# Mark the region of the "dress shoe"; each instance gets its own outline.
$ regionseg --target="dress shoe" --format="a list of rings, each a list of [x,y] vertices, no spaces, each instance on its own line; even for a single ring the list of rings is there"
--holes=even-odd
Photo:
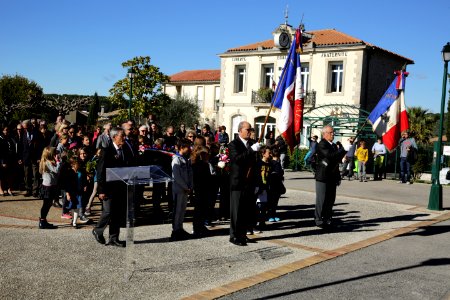
[[[94,236],[97,242],[101,244],[105,244],[106,241],[105,240],[102,234],[101,236],[94,228],[92,231],[92,233]]]
[[[39,229],[55,229],[58,228],[54,225],[49,223],[44,219],[41,219],[39,222]]]
[[[254,240],[247,237],[245,239],[246,244],[247,243],[256,243],[258,242]]]
[[[106,245],[108,246],[125,247],[126,247],[126,243],[125,241],[121,241],[117,239],[110,239]]]
[[[26,197],[31,197],[32,195],[32,193],[31,192],[27,192],[23,195]]]
[[[239,239],[235,238],[230,238],[230,240],[229,240],[232,244],[240,246],[247,246],[247,242],[244,240]]]

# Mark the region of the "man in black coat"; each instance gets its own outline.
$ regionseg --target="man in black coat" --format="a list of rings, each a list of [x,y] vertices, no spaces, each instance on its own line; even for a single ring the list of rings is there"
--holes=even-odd
[[[125,135],[122,129],[118,128],[113,128],[110,132],[110,136],[112,141],[110,145],[102,150],[97,163],[97,177],[99,198],[103,203],[103,209],[101,217],[92,232],[98,243],[121,247],[125,247],[125,242],[119,240],[120,226],[122,220],[126,214],[127,192],[127,188],[125,184],[119,180],[106,182],[106,168],[115,168],[132,166],[130,163],[132,155],[128,147],[124,146],[125,140]],[[109,241],[107,244],[104,238],[103,233],[109,223]]]
[[[316,195],[315,218],[315,222],[317,226],[326,229],[331,228],[332,210],[336,196],[336,189],[340,182],[339,164],[346,153],[342,146],[339,147],[333,143],[334,137],[334,129],[329,124],[322,129],[322,139],[318,144],[316,148],[317,158],[318,159],[317,163],[315,176],[316,182]]]
[[[32,126],[30,120],[26,120],[22,123],[23,133],[20,150],[18,152],[18,157],[19,161],[23,164],[24,172],[24,178],[25,182],[26,192],[24,196],[28,197],[33,195],[34,197],[38,197],[39,187],[39,181],[40,177],[39,170],[39,162],[41,157],[41,153],[39,153],[37,147],[39,136],[36,130]]]
[[[238,137],[228,144],[230,160],[230,186],[231,190],[230,205],[230,242],[236,245],[245,246],[247,242],[246,232],[249,227],[249,223],[255,218],[251,215],[255,213],[255,205],[256,201],[255,192],[255,183],[254,168],[256,163],[257,153],[261,145],[250,140],[250,131],[251,127],[250,123],[243,121],[238,124]]]

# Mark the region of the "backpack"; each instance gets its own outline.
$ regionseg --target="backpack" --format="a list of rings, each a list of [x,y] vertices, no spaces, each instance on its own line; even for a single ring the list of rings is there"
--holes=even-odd
[[[418,149],[415,149],[417,148],[411,146],[410,150],[408,151],[407,158],[408,162],[413,163],[415,163],[418,159]]]

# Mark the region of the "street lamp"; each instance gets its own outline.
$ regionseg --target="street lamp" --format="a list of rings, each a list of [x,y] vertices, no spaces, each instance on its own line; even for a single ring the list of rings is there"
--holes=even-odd
[[[133,79],[135,76],[135,74],[133,68],[129,68],[127,73],[129,78],[130,78],[130,95],[129,99],[128,114],[128,120],[131,120],[131,105],[133,93],[132,94],[133,83]]]
[[[443,48],[442,52],[444,63],[444,72],[442,94],[441,102],[440,121],[439,130],[438,141],[434,143],[433,161],[432,170],[432,184],[429,197],[428,209],[433,210],[443,210],[442,192],[442,188],[439,177],[441,160],[442,150],[443,119],[444,113],[444,109],[446,93],[446,88],[448,68],[448,63],[450,60],[450,43],[447,43]]]

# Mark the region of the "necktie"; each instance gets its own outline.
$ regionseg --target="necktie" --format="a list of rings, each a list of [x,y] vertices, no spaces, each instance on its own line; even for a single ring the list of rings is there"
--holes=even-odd
[[[123,162],[124,159],[123,152],[122,148],[118,148],[117,151],[118,155],[121,161],[122,160]]]

